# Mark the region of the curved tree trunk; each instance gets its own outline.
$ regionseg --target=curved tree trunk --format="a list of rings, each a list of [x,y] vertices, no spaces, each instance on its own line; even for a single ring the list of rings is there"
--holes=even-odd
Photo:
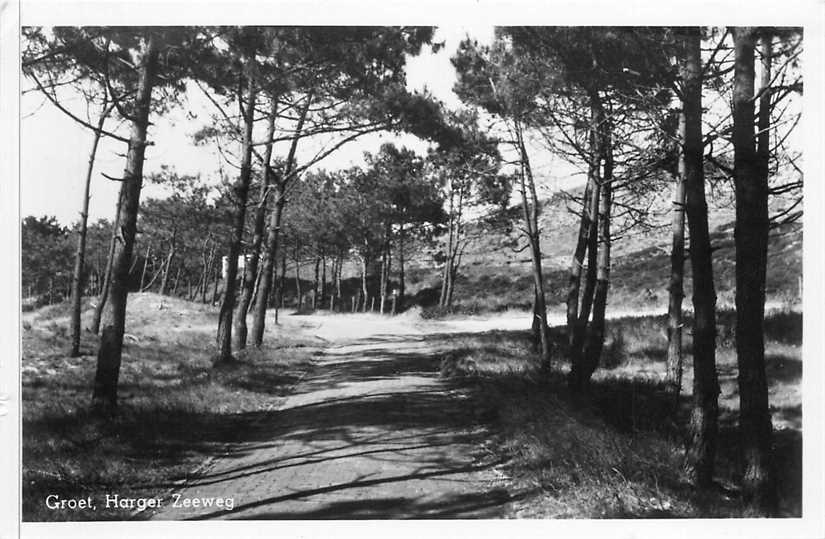
[[[113,259],[111,283],[98,354],[92,401],[95,408],[113,410],[117,404],[117,388],[121,361],[128,290],[129,268],[133,252],[142,183],[143,167],[152,91],[158,56],[158,51],[155,37],[151,32],[145,42],[139,63],[140,68],[127,161],[123,176],[123,198],[117,225],[121,235],[116,245]]]
[[[233,235],[229,248],[226,279],[224,285],[224,292],[220,310],[217,336],[218,354],[215,363],[225,363],[233,360],[231,347],[233,314],[235,302],[236,283],[238,263],[244,232],[246,216],[246,207],[251,176],[252,136],[257,88],[253,77],[249,77],[247,85],[247,108],[244,114],[244,125],[243,152],[240,174],[233,187],[237,207],[233,229]]]

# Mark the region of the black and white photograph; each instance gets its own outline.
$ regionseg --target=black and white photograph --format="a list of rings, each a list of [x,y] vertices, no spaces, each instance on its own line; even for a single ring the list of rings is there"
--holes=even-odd
[[[16,216],[8,216],[16,287],[10,292],[20,354],[5,353],[3,393],[19,403],[18,475],[5,482],[19,485],[19,521],[44,534],[90,522],[299,521],[306,531],[317,521],[476,521],[517,519],[536,522],[530,533],[563,537],[551,527],[555,521],[618,521],[616,537],[643,535],[632,523],[655,520],[660,534],[725,526],[730,536],[813,537],[825,532],[817,500],[822,500],[822,424],[822,365],[809,341],[810,288],[822,288],[809,263],[812,205],[805,173],[821,184],[822,125],[811,119],[810,83],[822,88],[821,36],[823,3],[803,3],[816,18],[749,27],[714,16],[706,24],[562,23],[453,15],[445,23],[405,24],[279,22],[276,2],[259,2],[263,15],[202,24],[196,12],[149,24],[99,13],[90,24],[39,24],[20,16],[16,66],[5,66],[3,76],[14,77],[18,152]]]

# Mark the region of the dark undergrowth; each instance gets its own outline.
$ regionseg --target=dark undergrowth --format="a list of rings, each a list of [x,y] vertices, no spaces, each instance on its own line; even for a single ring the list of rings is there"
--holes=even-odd
[[[753,516],[739,497],[737,464],[738,446],[735,356],[728,326],[734,320],[730,314],[721,312],[718,363],[722,389],[719,446],[716,467],[716,489],[697,493],[684,479],[682,468],[692,372],[686,368],[684,389],[678,401],[665,393],[663,383],[666,340],[663,317],[626,318],[609,322],[609,337],[602,364],[595,374],[587,396],[571,395],[564,379],[570,365],[558,359],[549,374],[538,367],[528,332],[493,332],[482,334],[451,335],[444,345],[454,349],[444,354],[441,365],[442,376],[472,388],[480,420],[487,422],[496,436],[492,448],[506,463],[508,488],[524,496],[514,506],[514,516],[537,518],[717,518]],[[774,439],[782,517],[801,516],[802,437],[799,386],[801,382],[801,314],[779,312],[769,317],[766,327],[771,399],[775,428]],[[565,357],[564,332],[558,328],[552,330],[556,359]],[[690,344],[688,339],[686,365],[690,365]]]
[[[119,387],[119,405],[115,416],[103,417],[92,412],[89,406],[95,362],[96,337],[87,332],[83,336],[83,356],[71,359],[64,354],[68,348],[67,323],[59,306],[49,307],[47,312],[32,313],[24,322],[22,371],[23,425],[23,521],[81,520],[118,520],[141,517],[133,508],[103,507],[105,494],[133,497],[162,496],[195,470],[206,458],[221,453],[226,446],[253,427],[257,418],[281,398],[311,365],[313,341],[282,337],[268,347],[239,354],[235,363],[218,369],[212,368],[216,316],[212,308],[144,293],[130,299],[127,333]],[[97,511],[49,509],[44,500],[51,494],[66,499],[92,497],[97,501]]]

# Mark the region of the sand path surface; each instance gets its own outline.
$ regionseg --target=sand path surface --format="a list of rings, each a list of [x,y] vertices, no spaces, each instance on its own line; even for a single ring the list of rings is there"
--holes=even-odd
[[[509,313],[465,320],[423,321],[414,316],[383,317],[371,314],[282,316],[284,330],[313,334],[327,342],[313,369],[273,411],[263,414],[237,444],[232,445],[223,456],[212,459],[199,475],[164,500],[164,507],[154,515],[154,519],[223,519],[494,518],[504,516],[509,499],[494,468],[497,463],[482,448],[486,433],[474,416],[465,392],[439,377],[440,353],[428,335],[486,331],[492,329],[523,329],[529,327],[529,314]],[[233,498],[231,511],[226,504],[226,498]]]

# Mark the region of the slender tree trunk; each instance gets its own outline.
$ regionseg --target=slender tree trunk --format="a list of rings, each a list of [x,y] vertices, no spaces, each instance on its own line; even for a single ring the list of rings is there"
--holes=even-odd
[[[379,296],[380,300],[379,309],[380,314],[383,314],[387,295],[387,291],[388,253],[387,241],[386,240],[382,250],[381,259],[381,264],[379,280]]]
[[[439,307],[447,307],[448,305],[447,300],[448,296],[449,282],[451,274],[451,264],[449,256],[445,259],[444,266],[442,272],[442,283],[439,300]]]
[[[180,280],[180,276],[182,265],[179,265],[177,269],[172,292],[172,296],[176,296],[177,295],[177,291]]]
[[[267,142],[262,165],[264,169],[259,201],[254,218],[252,241],[250,245],[250,260],[245,266],[245,284],[241,292],[235,314],[233,341],[234,348],[238,350],[245,349],[247,342],[247,313],[253,298],[255,285],[260,283],[258,272],[259,261],[266,219],[268,196],[272,180],[272,171],[270,167],[272,153],[278,100],[273,97],[267,125]],[[272,268],[261,267],[262,274],[268,270],[271,274]]]
[[[170,247],[165,266],[161,283],[160,294],[162,295],[166,295],[168,288],[168,279],[175,254],[176,242],[176,228],[173,228],[172,237],[170,243]]]
[[[258,269],[250,301],[247,306],[246,313],[248,314],[253,308],[258,296],[260,284],[260,281],[262,277],[260,269],[259,271]]]
[[[318,291],[319,293],[319,281],[320,261],[320,257],[316,257],[315,261],[314,270],[313,292],[312,303],[312,308],[313,310],[317,309]]]
[[[322,274],[321,279],[321,288],[319,302],[320,305],[323,306],[325,298],[327,294],[327,288],[326,284],[327,272],[326,258],[324,254],[322,254],[321,259]]]
[[[80,225],[72,282],[71,299],[71,341],[69,357],[79,357],[81,326],[82,278],[84,270],[87,231],[88,213],[91,179],[102,130],[107,118],[111,112],[114,105],[105,104],[97,123],[97,129],[94,133],[92,145],[89,155],[82,205]]]
[[[600,212],[598,218],[598,251],[596,285],[593,303],[593,314],[590,333],[584,353],[585,361],[585,370],[582,377],[584,383],[588,383],[599,362],[605,339],[605,320],[607,299],[609,287],[609,278],[611,247],[610,228],[612,197],[613,165],[613,146],[610,122],[605,121],[603,125],[601,146],[604,157],[604,166],[602,184],[600,191]]]
[[[581,279],[584,257],[588,246],[589,238],[594,229],[596,213],[595,209],[599,196],[597,191],[599,187],[598,178],[598,156],[594,151],[595,147],[597,123],[596,112],[592,111],[592,124],[590,129],[591,159],[588,171],[588,179],[583,196],[582,211],[577,239],[570,267],[568,279],[568,290],[566,298],[567,310],[568,345],[571,358],[571,365],[575,364],[573,356],[578,349],[578,342],[574,343],[577,333],[577,326],[579,318],[579,306]]]
[[[213,269],[214,275],[212,296],[211,305],[216,305],[218,298],[218,286],[221,272],[216,263]]]
[[[107,301],[111,282],[112,269],[116,244],[118,240],[118,226],[120,211],[125,192],[125,185],[122,183],[119,192],[115,215],[112,227],[112,233],[106,265],[104,272],[104,277],[102,286],[94,313],[91,329],[94,334],[98,334],[100,331],[101,317]]]
[[[224,293],[219,316],[219,323],[217,335],[218,353],[216,363],[225,363],[233,360],[232,353],[232,327],[239,256],[244,233],[248,192],[251,177],[252,139],[257,88],[254,78],[250,76],[247,82],[247,108],[244,115],[243,157],[239,176],[233,187],[235,198],[237,205],[233,230],[233,236],[229,246],[227,273],[224,286]],[[247,60],[250,65],[253,59]]]
[[[272,286],[273,269],[276,263],[279,249],[279,239],[284,206],[286,201],[285,197],[287,184],[291,179],[295,165],[295,156],[298,143],[309,108],[312,101],[312,92],[307,97],[296,127],[296,131],[291,143],[283,176],[275,179],[275,206],[271,215],[267,233],[266,248],[262,265],[262,276],[259,286],[259,293],[255,303],[251,335],[252,342],[257,348],[262,345],[265,326],[266,311],[268,299]]]
[[[690,240],[689,255],[692,269],[694,318],[693,339],[693,369],[694,373],[693,396],[685,470],[690,480],[700,487],[707,487],[712,484],[718,427],[718,401],[719,387],[715,361],[716,313],[711,247],[708,225],[708,212],[705,196],[703,165],[702,118],[702,69],[700,55],[700,28],[685,29],[684,42],[686,52],[682,67],[683,93],[683,110],[685,117],[684,139],[682,145],[685,172],[686,208]]]
[[[296,242],[295,255],[295,278],[296,300],[296,308],[300,311],[303,305],[303,294],[301,284],[300,273],[300,269],[299,248]]]
[[[446,300],[447,306],[452,306],[453,302],[455,287],[457,276],[457,271],[459,266],[457,262],[453,262],[455,263],[451,263],[450,270],[450,274],[448,283],[447,296]],[[452,259],[456,260],[457,258]]]
[[[272,184],[272,171],[270,167],[277,110],[277,99],[272,98],[272,107],[268,121],[267,136],[267,143],[264,158],[264,180],[262,184],[259,204],[256,210],[251,248],[252,258],[251,263],[246,266],[245,273],[246,285],[243,290],[237,309],[235,321],[235,348],[240,349],[246,348],[247,334],[246,314],[250,309],[256,288],[260,286],[261,278],[267,271],[267,267],[262,267],[260,272],[258,272],[259,261],[262,249],[262,244],[266,215],[268,194]],[[269,272],[273,271],[270,266]]]
[[[204,267],[204,271],[202,276],[201,297],[201,302],[206,305],[207,302],[207,292],[209,281],[215,262],[216,253],[215,252],[215,246],[213,243],[210,247],[206,266]]]
[[[398,306],[403,310],[404,309],[406,288],[405,285],[405,259],[404,255],[405,243],[405,230],[402,222],[400,227],[399,234],[398,259],[399,259],[399,291],[397,299]]]
[[[682,344],[682,330],[683,322],[682,303],[684,296],[684,266],[685,252],[684,248],[685,236],[685,169],[684,156],[680,146],[678,171],[674,178],[673,210],[671,224],[672,232],[671,257],[671,273],[669,287],[667,371],[667,389],[677,400],[681,390],[683,365]],[[680,144],[684,140],[685,126],[685,118],[684,111],[679,112],[679,136]]]
[[[281,270],[277,288],[276,310],[275,315],[275,322],[278,323],[279,307],[283,307],[285,295],[286,271],[286,251],[284,248],[281,258]]]
[[[109,296],[98,354],[92,401],[94,406],[99,409],[114,410],[117,404],[117,389],[122,352],[129,279],[129,265],[132,258],[140,200],[147,129],[151,104],[151,96],[155,75],[158,53],[154,34],[150,31],[139,60],[140,70],[135,101],[127,162],[123,176],[123,198],[117,225],[120,231],[120,240],[115,247]]]
[[[452,271],[456,230],[456,212],[455,191],[452,178],[450,178],[449,195],[448,228],[448,234],[444,266],[442,276],[442,283],[439,301],[439,307],[449,307],[448,296],[449,298],[449,290],[451,286],[450,279],[452,275]]]
[[[540,241],[540,232],[538,228],[538,222],[539,204],[530,163],[523,137],[520,123],[516,120],[514,128],[521,156],[522,172],[520,182],[523,210],[530,243],[535,293],[533,315],[538,321],[538,328],[539,334],[537,340],[540,344],[540,355],[543,368],[549,368],[551,361],[551,347],[547,322],[545,293],[541,260]]]
[[[144,258],[144,262],[141,274],[140,282],[139,287],[139,291],[142,292],[144,291],[144,286],[147,269],[151,253],[151,245],[148,244],[146,254]]]
[[[569,379],[572,387],[582,390],[586,382],[583,350],[596,287],[598,259],[598,210],[601,197],[602,183],[600,176],[601,170],[602,146],[600,136],[604,121],[604,112],[599,95],[592,91],[590,95],[591,109],[591,122],[589,139],[590,149],[589,171],[579,235],[570,274],[567,302],[569,353],[571,368]],[[582,263],[587,253],[588,269],[585,275],[585,286],[579,299],[579,292],[581,284]]]
[[[156,271],[153,266],[152,272],[152,276],[148,283],[147,283],[141,291],[145,291],[150,289],[161,273],[161,271]]]
[[[366,312],[367,305],[369,294],[367,285],[367,281],[368,261],[367,255],[362,255],[362,267],[361,276],[362,292],[364,300],[363,301],[362,311]]]
[[[768,514],[775,513],[776,497],[771,448],[772,428],[765,368],[764,345],[764,310],[769,219],[768,208],[768,178],[763,156],[757,156],[754,132],[754,56],[756,33],[754,28],[738,27],[733,29],[735,56],[733,111],[734,174],[736,201],[735,245],[736,249],[736,344],[739,375],[740,422],[743,465],[743,493],[745,498],[755,509]],[[766,59],[762,82],[767,85],[770,81],[770,39],[763,41],[763,54]],[[760,122],[767,120],[769,102],[761,102]]]
[[[338,260],[336,276],[336,295],[337,299],[341,299],[342,297],[341,285],[342,277],[342,272],[344,260],[342,255]]]

